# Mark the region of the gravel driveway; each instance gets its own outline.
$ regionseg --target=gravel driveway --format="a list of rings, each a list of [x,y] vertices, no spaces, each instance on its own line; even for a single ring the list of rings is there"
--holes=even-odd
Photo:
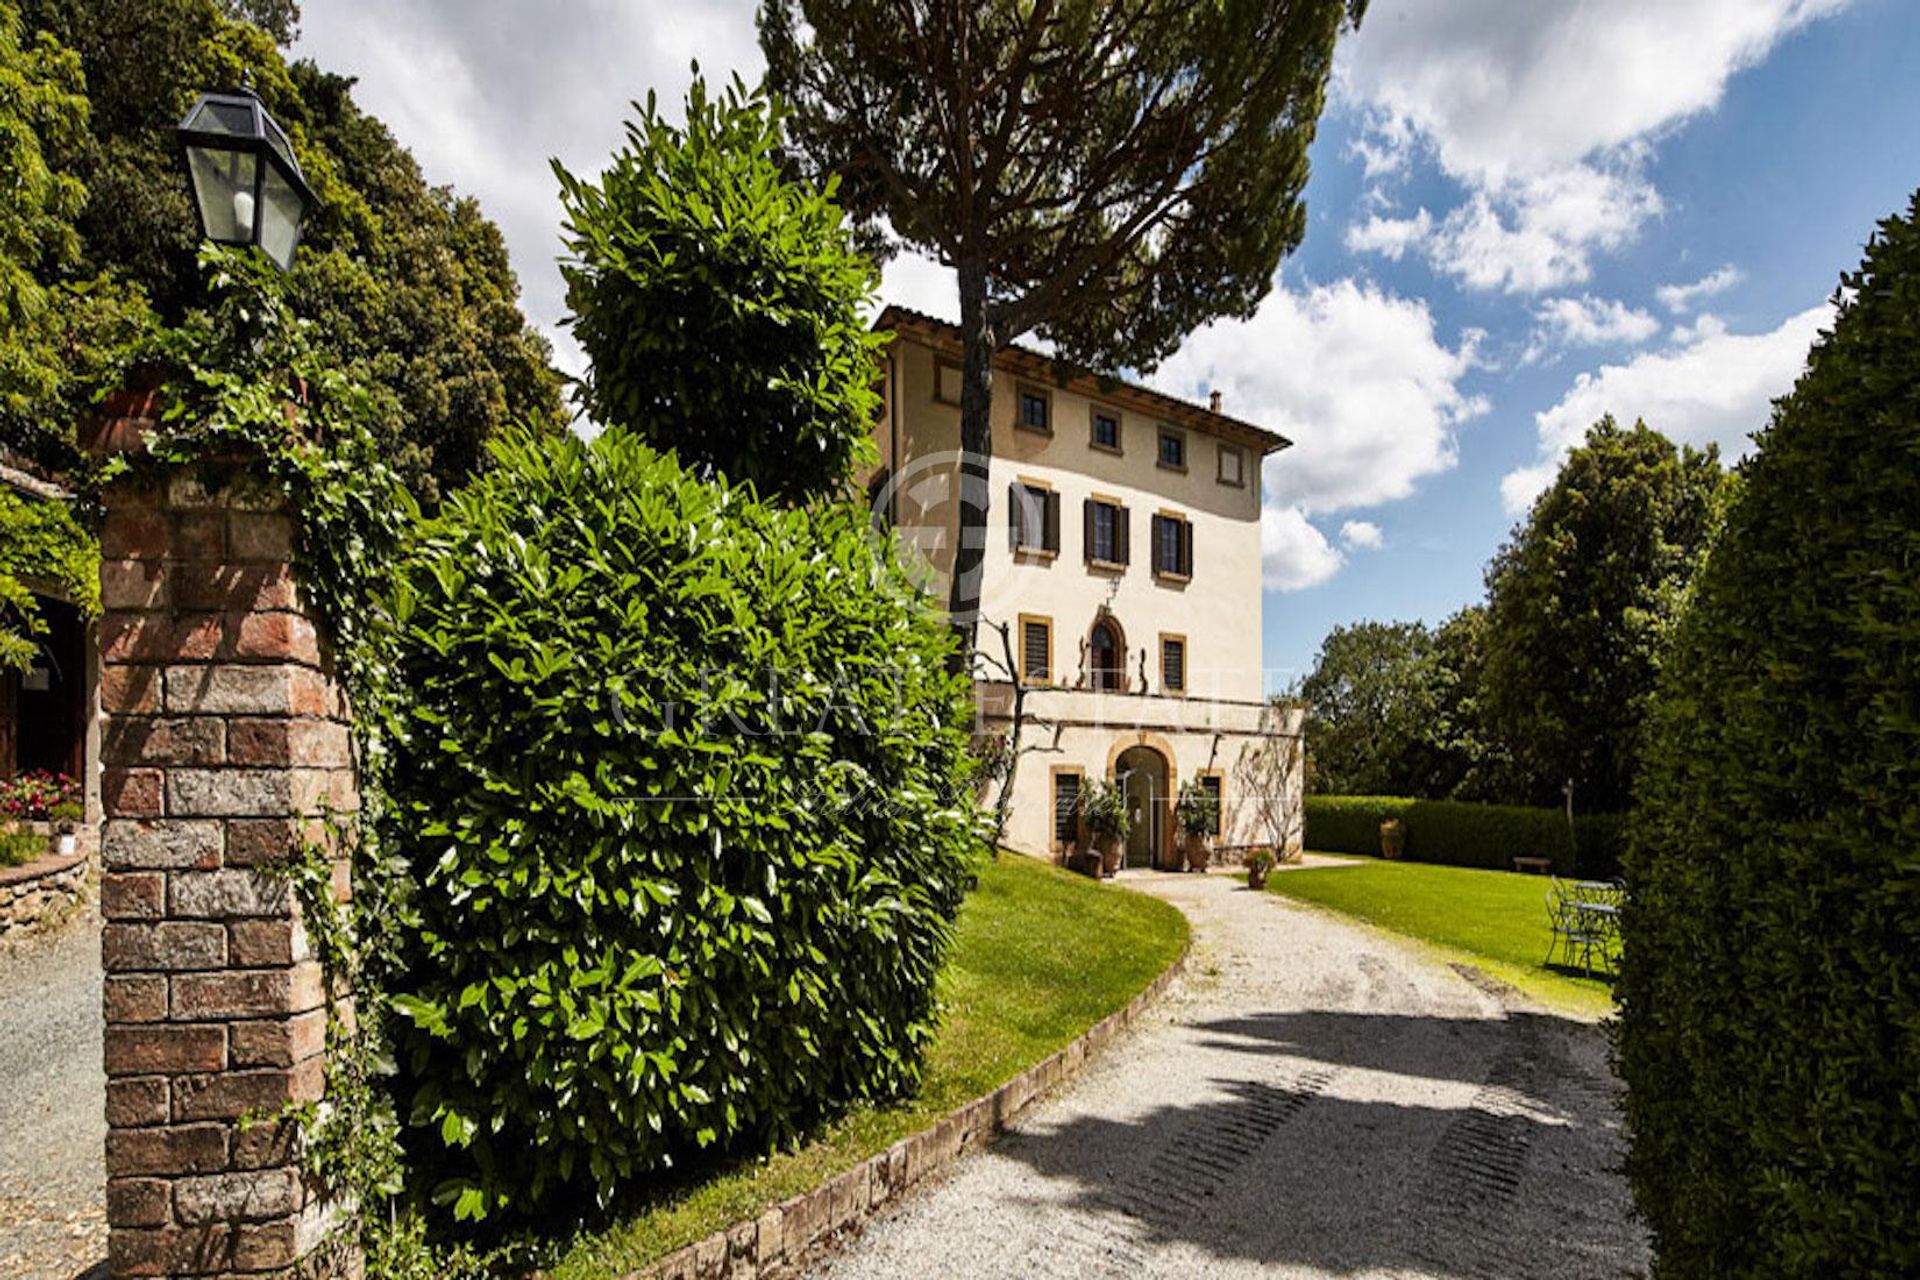
[[[86,1272],[105,1255],[104,1172],[104,1094],[99,923],[92,909],[55,931],[0,942],[0,1279],[64,1280]]]
[[[1073,1280],[1146,1276],[1265,1277],[1634,1277],[1648,1270],[1648,1248],[1617,1173],[1623,1145],[1603,1036],[1596,1027],[1540,1013],[1472,970],[1455,971],[1412,947],[1219,877],[1144,875],[1132,885],[1179,905],[1194,924],[1195,950],[1187,978],[1134,1034],[1108,1052],[1066,1093],[1037,1107],[987,1152],[963,1162],[945,1183],[911,1199],[811,1274],[835,1280],[1053,1276]]]

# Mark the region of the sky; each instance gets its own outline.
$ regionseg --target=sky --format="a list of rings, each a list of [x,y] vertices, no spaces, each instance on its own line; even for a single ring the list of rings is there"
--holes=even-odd
[[[1254,318],[1203,327],[1145,381],[1196,401],[1219,388],[1228,412],[1279,431],[1296,443],[1265,462],[1263,522],[1265,660],[1275,687],[1306,672],[1329,629],[1364,619],[1440,619],[1481,597],[1483,568],[1588,426],[1606,411],[1737,458],[1793,381],[1875,224],[1920,188],[1920,3],[1903,0],[1373,0],[1361,28],[1344,39],[1312,158],[1308,233]],[[550,158],[583,175],[597,173],[620,143],[635,100],[681,101],[695,61],[709,78],[761,73],[749,0],[308,0],[296,53],[359,80],[355,96],[414,153],[429,180],[477,197],[506,235],[530,320],[552,340],[562,369],[578,372],[558,269],[560,210]],[[932,262],[901,256],[884,271],[882,298],[951,318],[958,312],[950,274]]]

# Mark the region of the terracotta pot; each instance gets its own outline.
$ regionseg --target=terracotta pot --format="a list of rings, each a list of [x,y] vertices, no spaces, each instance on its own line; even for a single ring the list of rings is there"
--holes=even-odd
[[[1097,880],[1101,874],[1101,862],[1098,854],[1090,852],[1074,853],[1068,857],[1067,864],[1069,870]]]
[[[1094,843],[1103,873],[1108,876],[1114,875],[1120,867],[1122,859],[1124,846],[1121,838],[1116,835],[1095,836]]]
[[[1248,868],[1247,877],[1248,887],[1253,890],[1263,890],[1270,873],[1270,868],[1259,866]]]
[[[1207,836],[1183,833],[1182,837],[1186,862],[1189,869],[1198,872],[1205,872],[1210,864],[1211,851]]]
[[[1382,855],[1386,860],[1400,860],[1404,852],[1405,844],[1405,831],[1404,824],[1398,820],[1392,819],[1380,823],[1380,835]]]

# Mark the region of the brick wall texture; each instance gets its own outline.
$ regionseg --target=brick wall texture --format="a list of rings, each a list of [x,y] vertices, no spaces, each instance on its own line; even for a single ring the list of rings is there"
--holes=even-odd
[[[305,840],[327,842],[325,814],[357,809],[346,705],[291,570],[291,515],[242,461],[185,469],[159,482],[121,481],[109,491],[102,534],[104,615],[100,626],[104,829],[101,843],[110,1275],[116,1276],[268,1275],[290,1269],[318,1243],[328,1224],[326,1205],[299,1171],[294,1124],[278,1118],[285,1104],[317,1100],[324,1083],[325,986],[286,883],[266,870]],[[337,862],[336,894],[347,893],[344,862]]]

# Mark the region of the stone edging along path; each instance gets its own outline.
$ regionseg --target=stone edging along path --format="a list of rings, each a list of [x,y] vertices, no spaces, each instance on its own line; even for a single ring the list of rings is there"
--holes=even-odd
[[[88,853],[81,851],[70,854],[49,854],[21,866],[0,868],[0,935],[50,919],[65,912],[79,902],[85,893],[90,864]]]
[[[1077,1077],[1089,1062],[1135,1022],[1185,970],[1192,944],[1131,1000],[1063,1048],[1012,1078],[993,1092],[956,1109],[934,1125],[904,1139],[808,1192],[766,1210],[758,1219],[740,1222],[624,1276],[623,1280],[769,1280],[795,1275],[803,1265],[831,1250],[850,1229],[859,1226],[917,1185],[953,1166],[962,1155],[982,1149],[1037,1099]]]

